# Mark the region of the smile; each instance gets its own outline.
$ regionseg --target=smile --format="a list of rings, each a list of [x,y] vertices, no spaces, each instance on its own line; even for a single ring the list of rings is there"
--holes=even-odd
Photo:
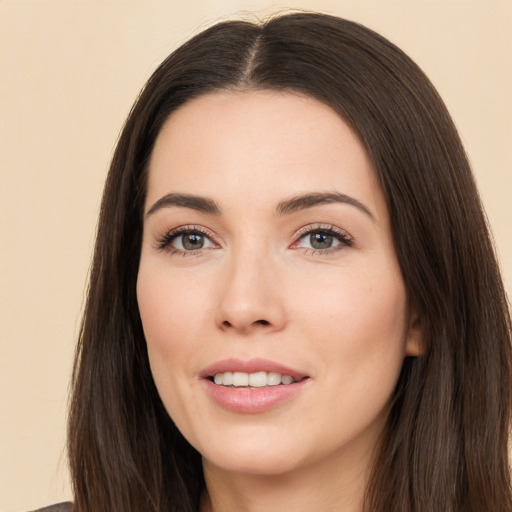
[[[199,376],[206,394],[215,404],[223,409],[237,413],[261,413],[275,409],[299,398],[311,385],[311,376],[303,372],[270,360],[262,359],[243,360],[239,359],[228,359],[214,363],[203,370]]]
[[[285,385],[289,385],[297,381],[292,376],[274,372],[269,372],[263,371],[252,373],[240,372],[236,371],[234,372],[230,372],[216,373],[213,378],[213,382],[217,385],[232,387],[237,387],[260,388],[271,386]]]

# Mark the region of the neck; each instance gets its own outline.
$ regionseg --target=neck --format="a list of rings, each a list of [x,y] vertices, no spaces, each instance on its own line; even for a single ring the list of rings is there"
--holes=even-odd
[[[347,464],[340,464],[340,458],[334,455],[330,460],[323,460],[321,464],[312,464],[283,474],[259,475],[229,472],[213,465],[204,459],[203,464],[206,483],[206,490],[202,498],[201,512],[267,512],[271,510],[291,510],[298,512],[362,512],[365,488],[367,484],[371,457],[362,457]]]

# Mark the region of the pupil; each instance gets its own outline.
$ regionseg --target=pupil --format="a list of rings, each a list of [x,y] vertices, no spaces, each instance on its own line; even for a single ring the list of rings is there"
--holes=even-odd
[[[183,236],[182,242],[184,248],[190,250],[199,249],[203,247],[204,243],[204,239],[203,235],[192,233]]]
[[[333,236],[329,234],[317,232],[310,235],[310,243],[313,248],[318,249],[322,249],[331,248],[333,240]]]

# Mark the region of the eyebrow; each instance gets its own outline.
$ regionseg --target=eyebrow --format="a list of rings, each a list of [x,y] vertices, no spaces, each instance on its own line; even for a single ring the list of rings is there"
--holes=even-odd
[[[188,194],[178,193],[169,193],[156,201],[151,207],[146,214],[146,217],[150,216],[160,209],[168,207],[175,206],[193,209],[197,211],[214,215],[220,215],[221,211],[218,205],[213,200],[203,197]]]
[[[276,210],[279,215],[287,215],[292,213],[319,205],[336,203],[347,204],[355,207],[367,215],[373,220],[376,220],[371,211],[362,203],[356,199],[348,195],[336,192],[324,193],[318,192],[299,195],[278,203]],[[181,193],[169,193],[156,201],[151,207],[146,214],[146,218],[161,209],[174,206],[188,208],[201,212],[217,216],[221,215],[221,209],[214,200],[205,197]]]
[[[324,193],[310,193],[296,196],[279,203],[276,211],[281,215],[285,215],[319,205],[337,203],[347,204],[355,207],[367,215],[375,222],[375,218],[371,211],[362,203],[353,197],[338,192]]]

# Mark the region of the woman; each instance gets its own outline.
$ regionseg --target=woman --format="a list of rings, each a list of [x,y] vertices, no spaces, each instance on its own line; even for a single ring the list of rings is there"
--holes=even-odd
[[[325,15],[300,13],[273,18],[261,26],[243,22],[220,23],[178,48],[153,74],[131,112],[119,140],[105,188],[88,297],[76,359],[69,429],[69,447],[76,511],[243,511],[274,510],[439,512],[512,510],[507,450],[510,421],[510,317],[480,202],[460,140],[440,98],[418,67],[395,46],[363,26]]]

